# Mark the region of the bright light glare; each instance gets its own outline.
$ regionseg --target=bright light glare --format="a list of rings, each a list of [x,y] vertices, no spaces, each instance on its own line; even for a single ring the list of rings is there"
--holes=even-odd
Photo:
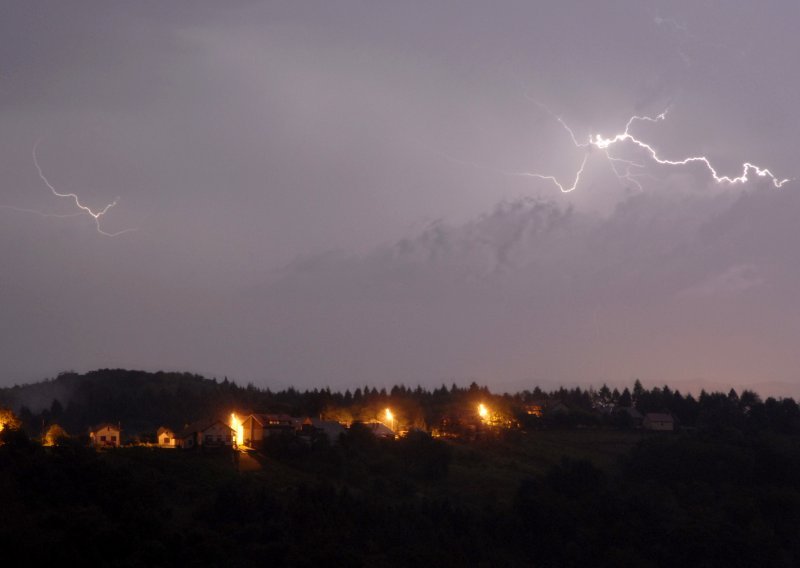
[[[244,431],[243,424],[238,418],[235,413],[231,413],[231,419],[230,426],[235,432],[235,437],[236,445],[239,446],[243,445],[244,441]]]
[[[478,405],[478,412],[479,416],[483,419],[484,419],[488,418],[489,412],[485,405],[481,403],[481,404]]]

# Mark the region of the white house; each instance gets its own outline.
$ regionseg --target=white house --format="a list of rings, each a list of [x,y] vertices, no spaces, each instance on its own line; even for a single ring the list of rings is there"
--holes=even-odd
[[[158,429],[156,437],[156,441],[158,446],[164,448],[173,448],[177,447],[177,439],[174,431],[169,428],[163,426]]]
[[[90,429],[89,434],[91,444],[96,447],[119,447],[121,443],[121,430],[119,426],[109,423],[104,423]]]
[[[658,431],[674,431],[674,419],[671,414],[655,413],[647,413],[642,420],[642,427],[647,430]]]

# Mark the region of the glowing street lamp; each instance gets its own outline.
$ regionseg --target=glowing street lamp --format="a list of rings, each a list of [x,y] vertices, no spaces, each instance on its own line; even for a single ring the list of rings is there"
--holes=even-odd
[[[478,406],[478,413],[481,419],[486,421],[489,415],[489,412],[485,405],[481,402]]]
[[[235,442],[237,447],[242,446],[244,442],[244,429],[243,424],[238,418],[235,413],[231,413],[231,418],[230,427],[234,430],[235,434]]]
[[[394,433],[395,428],[394,427],[394,416],[392,412],[387,408],[385,411],[385,419],[391,423],[391,429]]]

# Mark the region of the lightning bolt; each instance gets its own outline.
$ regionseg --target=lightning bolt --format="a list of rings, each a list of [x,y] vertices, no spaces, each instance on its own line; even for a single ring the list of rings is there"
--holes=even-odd
[[[39,163],[37,154],[38,140],[34,145],[32,152],[33,162],[38,173],[39,177],[42,181],[56,197],[71,199],[76,207],[81,210],[73,214],[63,215],[47,214],[39,211],[12,207],[7,207],[15,210],[35,213],[47,217],[59,217],[57,218],[71,217],[86,214],[91,216],[95,223],[97,232],[108,237],[114,237],[131,232],[136,231],[136,229],[127,229],[112,233],[107,232],[102,229],[100,221],[103,216],[118,203],[119,198],[117,198],[103,208],[96,211],[82,203],[76,193],[61,193],[54,187],[45,175],[42,168]]]
[[[607,159],[614,174],[620,179],[625,179],[636,185],[641,190],[642,186],[637,177],[653,177],[642,173],[634,172],[635,168],[645,168],[644,164],[614,156],[611,152],[613,146],[627,142],[643,150],[649,155],[651,160],[661,165],[672,166],[680,166],[696,163],[702,164],[711,175],[715,183],[742,184],[748,182],[753,173],[760,177],[768,178],[774,187],[779,188],[795,178],[780,179],[769,170],[748,162],[742,163],[742,174],[736,177],[721,175],[706,156],[691,156],[677,160],[662,158],[653,146],[635,137],[630,131],[636,122],[647,122],[656,123],[666,120],[668,109],[656,116],[633,116],[627,121],[624,131],[609,138],[604,137],[598,134],[589,136],[586,142],[581,142],[567,123],[543,104],[532,99],[531,100],[551,116],[556,119],[568,134],[575,147],[585,151],[582,161],[571,184],[567,185],[558,180],[556,176],[532,172],[519,172],[511,175],[530,177],[550,181],[563,193],[569,193],[576,189],[584,172],[591,150],[596,149],[602,151]]]

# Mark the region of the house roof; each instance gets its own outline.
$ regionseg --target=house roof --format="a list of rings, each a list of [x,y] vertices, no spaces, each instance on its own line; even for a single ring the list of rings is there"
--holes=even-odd
[[[289,425],[293,425],[295,420],[291,416],[284,414],[272,414],[261,413],[257,414],[252,414],[248,417],[251,417],[262,426],[265,426],[275,422],[283,423]]]
[[[173,435],[175,431],[171,428],[163,426],[162,426],[158,428],[157,432],[157,436],[159,436],[163,433],[173,433]]]
[[[674,422],[674,418],[671,414],[663,413],[649,413],[645,415],[645,419],[651,422]]]
[[[368,427],[372,432],[375,436],[382,437],[394,437],[394,432],[388,427],[384,424],[375,420],[374,422],[365,422],[364,425]]]
[[[339,435],[345,432],[344,426],[340,423],[336,421],[329,421],[312,418],[307,418],[303,421],[303,425],[309,425],[318,430],[326,434],[331,441],[336,441]]]
[[[94,433],[100,430],[105,428],[112,429],[118,431],[122,431],[119,425],[107,422],[96,425],[89,429],[90,433]]]
[[[227,424],[220,420],[210,419],[212,420],[205,420],[197,421],[186,426],[181,433],[181,438],[185,438],[196,433],[200,433],[204,432],[216,424],[220,424],[232,431],[234,430]]]

